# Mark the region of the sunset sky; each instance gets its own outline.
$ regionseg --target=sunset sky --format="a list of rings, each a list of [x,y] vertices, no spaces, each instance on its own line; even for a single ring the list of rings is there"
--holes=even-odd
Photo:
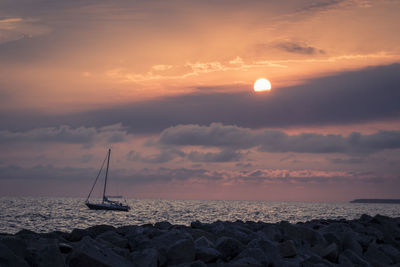
[[[0,9],[0,196],[41,196],[86,197],[109,147],[111,147],[110,194],[121,194],[130,198],[271,200],[278,201],[347,201],[357,198],[400,198],[400,0],[347,0],[301,1],[223,0],[215,1],[103,0],[51,1],[43,0],[1,0]],[[253,83],[261,77],[269,79],[273,90],[266,92],[254,92]]]

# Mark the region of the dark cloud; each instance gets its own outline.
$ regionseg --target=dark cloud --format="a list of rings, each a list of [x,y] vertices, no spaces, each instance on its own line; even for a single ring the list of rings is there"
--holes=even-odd
[[[124,142],[127,134],[121,124],[116,124],[114,125],[105,126],[97,129],[93,127],[80,127],[74,128],[64,125],[57,127],[38,128],[22,132],[0,131],[0,143],[29,142],[49,142],[70,143],[87,144],[95,141],[104,140],[111,143]]]
[[[290,42],[285,42],[277,45],[276,47],[287,52],[301,54],[309,55],[324,54],[325,52],[324,50],[320,49],[310,46],[305,45],[300,43]]]
[[[336,153],[359,154],[367,154],[389,149],[396,149],[400,148],[400,131],[380,131],[374,134],[364,135],[355,132],[346,137],[341,135],[326,135],[310,133],[303,133],[295,135],[289,135],[281,131],[272,130],[256,131],[247,128],[243,128],[236,126],[228,126],[218,123],[213,123],[209,126],[191,125],[180,125],[166,129],[160,135],[157,144],[163,146],[167,145],[172,146],[192,146],[215,147],[226,149],[246,149],[255,147],[264,152],[284,152],[307,153]]]
[[[17,130],[54,126],[62,124],[78,127],[82,125],[89,127],[100,127],[121,122],[126,127],[128,131],[138,133],[160,133],[163,129],[180,124],[193,124],[208,125],[213,122],[220,122],[225,124],[253,128],[307,126],[314,126],[356,123],[399,118],[400,112],[400,106],[397,101],[400,97],[400,63],[387,66],[373,67],[361,70],[338,74],[313,80],[306,84],[283,88],[274,88],[271,92],[264,94],[257,94],[251,93],[251,88],[242,88],[242,92],[228,92],[196,93],[172,97],[161,98],[149,101],[62,116],[37,114],[33,112],[25,113],[0,113],[0,129]]]
[[[215,153],[209,152],[203,152],[193,151],[188,154],[188,159],[194,162],[226,162],[237,161],[241,159],[243,155],[239,152],[228,148],[229,149],[224,149],[219,152]]]

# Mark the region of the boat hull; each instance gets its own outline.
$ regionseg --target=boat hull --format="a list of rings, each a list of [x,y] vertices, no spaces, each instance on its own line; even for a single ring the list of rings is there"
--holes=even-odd
[[[101,210],[118,211],[124,211],[126,212],[130,210],[130,208],[129,206],[121,205],[112,205],[105,203],[101,203],[97,204],[93,203],[85,203],[89,209],[94,210]]]

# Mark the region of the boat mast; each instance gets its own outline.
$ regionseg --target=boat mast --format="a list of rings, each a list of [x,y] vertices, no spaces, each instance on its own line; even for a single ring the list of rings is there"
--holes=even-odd
[[[108,153],[107,166],[106,170],[105,181],[103,195],[103,202],[104,204],[105,196],[107,181],[109,167],[109,163],[110,159],[111,149],[109,149]]]

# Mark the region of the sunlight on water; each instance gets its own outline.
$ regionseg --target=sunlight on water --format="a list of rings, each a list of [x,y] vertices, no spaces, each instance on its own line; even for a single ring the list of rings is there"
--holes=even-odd
[[[315,219],[337,219],[341,218],[350,219],[358,218],[364,213],[372,216],[379,214],[394,217],[400,217],[400,204],[366,204],[344,203],[315,203],[293,202],[268,202],[246,201],[214,201],[192,200],[139,200],[131,199],[126,202],[133,208],[128,212],[93,211],[88,209],[84,204],[84,199],[74,198],[8,198],[2,197],[0,201],[0,232],[14,233],[22,229],[27,229],[39,232],[47,232],[56,230],[63,231],[70,231],[75,228],[86,228],[93,225],[106,224],[117,226],[136,224],[137,225],[167,220],[171,223],[188,225],[193,221],[198,220],[202,222],[213,222],[217,220],[226,221],[232,221],[236,220],[274,222],[285,220],[292,222],[305,221]]]

